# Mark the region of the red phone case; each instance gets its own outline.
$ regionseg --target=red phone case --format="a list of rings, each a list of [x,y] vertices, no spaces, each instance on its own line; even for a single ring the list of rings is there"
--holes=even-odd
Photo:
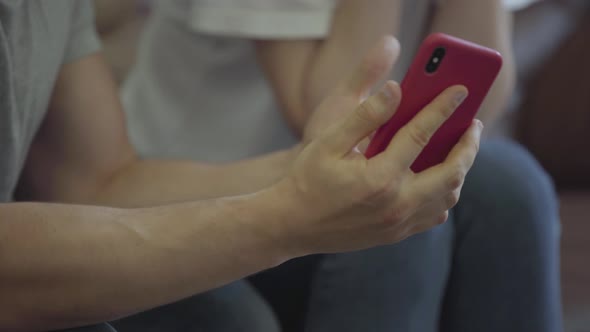
[[[463,85],[467,87],[469,95],[450,118],[442,125],[412,165],[411,169],[415,172],[419,172],[442,162],[470,125],[502,66],[502,57],[497,51],[454,37],[440,33],[436,33],[429,36],[422,44],[411,66],[401,84],[402,100],[394,116],[377,131],[365,153],[366,157],[370,158],[380,153],[387,147],[397,131],[405,125],[422,109],[447,88],[454,85]],[[441,47],[447,50],[437,69],[434,73],[427,73],[426,66],[430,63],[434,51]]]

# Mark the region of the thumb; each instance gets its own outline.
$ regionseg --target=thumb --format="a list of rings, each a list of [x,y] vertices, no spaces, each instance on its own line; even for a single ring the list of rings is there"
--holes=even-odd
[[[336,90],[339,94],[348,95],[354,95],[355,97],[364,98],[370,94],[372,88],[387,77],[398,57],[400,52],[400,44],[393,36],[388,35],[381,38],[377,44],[370,50],[367,53],[349,77],[337,86]]]
[[[368,136],[382,125],[389,120],[397,108],[401,100],[401,90],[398,84],[393,81],[388,81],[383,86],[379,92],[367,99],[358,106],[345,118],[331,129],[325,137],[326,143],[332,151],[342,155],[346,154],[362,140]]]

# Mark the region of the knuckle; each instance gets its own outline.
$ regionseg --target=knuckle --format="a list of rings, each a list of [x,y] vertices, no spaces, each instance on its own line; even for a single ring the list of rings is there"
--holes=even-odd
[[[463,168],[464,167],[458,166],[454,166],[448,177],[448,186],[450,190],[455,190],[461,187],[464,181],[465,175],[466,177],[466,173]]]
[[[458,190],[456,190],[449,194],[446,199],[445,206],[448,210],[449,209],[453,207],[459,202],[460,196],[460,191]]]
[[[449,212],[447,211],[445,211],[445,212],[438,216],[436,222],[436,224],[440,225],[446,223],[448,220],[449,216]]]
[[[384,114],[377,108],[379,107],[374,100],[374,98],[369,98],[363,102],[356,108],[355,113],[357,119],[364,123],[369,124],[373,124],[377,123],[381,121],[381,114]]]
[[[421,148],[421,149],[425,147],[428,143],[430,139],[430,134],[428,130],[427,130],[422,126],[416,125],[412,125],[414,126],[408,126],[407,133],[409,137],[413,142],[415,144]]]

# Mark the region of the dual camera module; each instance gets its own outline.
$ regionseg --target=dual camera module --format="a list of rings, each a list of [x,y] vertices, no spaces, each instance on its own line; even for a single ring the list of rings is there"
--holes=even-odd
[[[428,62],[426,66],[426,72],[431,74],[437,71],[444,58],[446,54],[446,49],[442,47],[437,47],[439,48],[436,48]]]

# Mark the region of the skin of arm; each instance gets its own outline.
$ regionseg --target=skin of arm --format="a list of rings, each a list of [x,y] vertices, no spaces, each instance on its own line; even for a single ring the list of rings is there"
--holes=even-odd
[[[278,213],[291,210],[276,189],[266,189],[283,177],[297,148],[233,164],[216,165],[178,161],[142,161],[136,155],[127,138],[123,114],[114,83],[100,55],[95,54],[63,66],[57,81],[47,115],[32,145],[16,194],[19,200],[76,204],[80,205],[29,203],[0,204],[0,331],[45,331],[111,320],[204,291],[278,264],[292,256],[281,250],[280,242],[273,235],[278,221],[287,221],[295,215],[285,216]],[[237,196],[233,198],[205,199],[221,196]],[[170,202],[187,202],[167,206]]]
[[[301,134],[314,108],[333,88],[337,82],[362,60],[362,50],[384,35],[397,33],[401,19],[400,14],[403,0],[382,0],[369,2],[350,0],[342,0],[339,4],[334,15],[330,32],[326,38],[319,40],[255,40],[259,62],[271,84],[275,94],[288,121],[297,133]],[[498,78],[478,115],[486,125],[490,126],[504,108],[513,89],[515,73],[511,45],[511,16],[502,8],[500,0],[471,1],[467,0],[449,0],[442,3],[435,12],[431,30],[449,33],[499,50],[504,55],[504,66]]]
[[[214,166],[187,162],[143,161],[137,158],[127,139],[122,112],[112,80],[100,55],[91,55],[64,66],[57,80],[47,116],[32,146],[19,186],[20,198],[57,203],[5,203],[0,205],[0,332],[47,331],[103,322],[168,303],[214,288],[293,258],[314,253],[352,251],[396,242],[445,222],[450,208],[457,203],[464,178],[477,153],[481,127],[475,122],[443,163],[419,174],[411,173],[410,166],[439,126],[450,116],[467,94],[464,87],[457,86],[447,89],[401,130],[383,153],[369,161],[354,147],[395,113],[401,97],[398,85],[389,81],[379,92],[359,105],[358,98],[385,76],[393,61],[395,44],[392,38],[387,38],[368,58],[384,60],[384,64],[362,66],[318,107],[317,115],[336,108],[346,111],[345,117],[329,126],[297,152],[297,156],[285,171],[283,152],[235,165]],[[202,200],[207,197],[234,195],[247,192],[241,196]],[[381,68],[383,72],[376,76],[373,68]]]
[[[289,218],[278,206],[285,203],[274,191],[254,194],[247,196],[140,209],[121,209],[89,206],[31,203],[0,204],[0,310],[0,332],[45,331],[86,325],[112,320],[184,298],[277,265],[290,257],[278,244],[271,234],[274,225]]]
[[[487,0],[481,1],[459,0],[445,0],[440,2],[434,15],[431,27],[431,32],[444,32],[497,50],[503,55],[503,66],[495,82],[480,109],[478,116],[488,127],[492,126],[505,109],[515,86],[516,74],[512,44],[512,14],[503,8],[502,0]]]
[[[224,164],[208,164],[189,161],[162,161],[140,160],[129,142],[126,132],[124,116],[114,81],[107,66],[100,55],[92,55],[75,63],[65,65],[55,86],[52,100],[47,115],[31,147],[17,193],[19,200],[92,204],[122,207],[142,207],[170,203],[250,193],[269,186],[284,175],[298,148],[278,152],[253,159]]]
[[[352,68],[356,67],[363,57],[364,51],[373,45],[384,35],[394,35],[398,32],[402,0],[376,0],[371,2],[352,0],[338,1],[329,35],[325,39],[311,40],[255,40],[258,60],[273,88],[275,94],[289,123],[296,133],[301,134],[312,112],[325,96],[329,94],[339,81],[350,73]],[[375,73],[381,73],[381,68],[374,67]]]

